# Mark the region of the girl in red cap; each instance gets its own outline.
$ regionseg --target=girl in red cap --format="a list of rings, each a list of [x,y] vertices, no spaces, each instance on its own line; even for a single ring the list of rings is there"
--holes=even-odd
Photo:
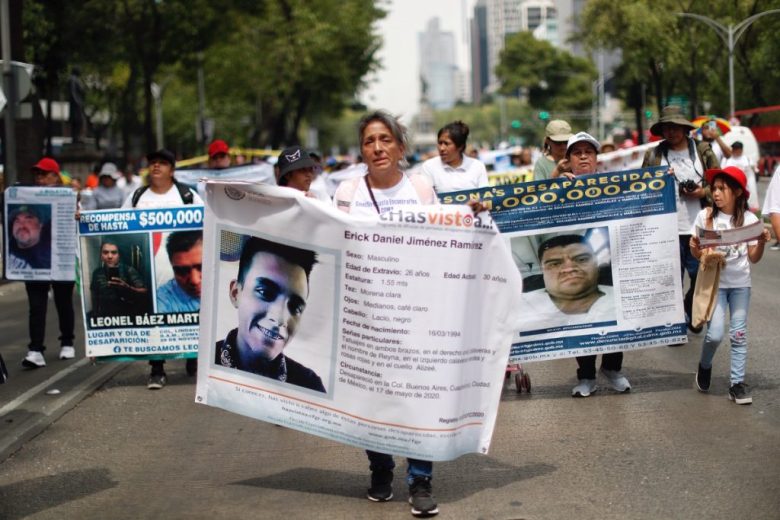
[[[710,386],[713,357],[724,336],[726,310],[730,312],[729,335],[731,346],[731,364],[729,398],[737,404],[752,404],[752,395],[744,382],[747,351],[747,317],[751,290],[750,263],[756,263],[762,258],[765,244],[770,238],[769,230],[765,230],[754,240],[733,245],[715,247],[716,251],[724,255],[725,265],[721,272],[716,306],[707,327],[696,377],[696,385],[700,392],[707,392]],[[711,189],[713,202],[711,207],[703,209],[696,217],[690,242],[691,252],[698,260],[704,251],[701,247],[695,228],[721,230],[738,228],[759,222],[757,217],[748,210],[749,193],[745,174],[737,167],[731,166],[724,169],[710,169],[705,172],[705,178]]]

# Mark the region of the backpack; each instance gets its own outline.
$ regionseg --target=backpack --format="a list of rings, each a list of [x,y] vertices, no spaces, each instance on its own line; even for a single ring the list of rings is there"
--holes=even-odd
[[[194,201],[192,192],[188,186],[180,183],[174,179],[174,184],[179,192],[182,202],[186,205],[193,204]],[[135,208],[142,195],[148,190],[149,186],[147,185],[137,189],[133,194],[131,201],[131,206]]]

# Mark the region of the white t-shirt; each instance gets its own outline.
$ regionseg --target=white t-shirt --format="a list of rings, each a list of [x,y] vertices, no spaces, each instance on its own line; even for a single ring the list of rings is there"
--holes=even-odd
[[[668,162],[662,157],[662,164],[666,163],[674,169],[674,175],[678,183],[687,180],[692,180],[701,186],[704,169],[697,153],[693,153],[695,161],[692,163],[688,147],[683,150],[668,150]],[[687,197],[680,196],[678,188],[675,192],[677,206],[678,228],[678,234],[683,235],[690,234],[691,227],[697,214],[702,210],[700,200]]]
[[[463,155],[461,164],[455,168],[443,163],[440,157],[435,157],[427,160],[422,164],[421,174],[427,177],[437,194],[483,187],[488,186],[488,178],[486,168],[482,162],[469,156]]]
[[[406,175],[403,175],[401,181],[391,188],[385,189],[372,188],[372,192],[381,212],[384,213],[392,210],[400,206],[421,204],[416,190]],[[365,180],[361,179],[354,194],[350,211],[351,215],[372,216],[376,216],[377,212],[367,188]]]
[[[757,187],[755,174],[755,170],[750,160],[747,156],[743,155],[737,158],[733,155],[729,158],[725,158],[721,163],[721,167],[725,168],[729,166],[735,166],[741,169],[745,174],[747,181],[747,188],[750,194],[749,196],[748,205],[751,211],[756,211],[759,206],[757,191]]]
[[[146,189],[139,199],[136,208],[164,208],[180,206],[184,205],[178,189],[174,183],[166,193],[162,194],[155,193],[151,188]],[[129,209],[133,208],[132,203],[133,192],[127,196],[121,208]],[[196,192],[190,189],[193,195],[193,205],[203,205],[203,200]]]
[[[748,246],[756,245],[757,241],[718,247],[714,249],[725,255],[725,266],[721,272],[720,277],[719,288],[730,288],[751,287],[750,264],[748,256]],[[731,220],[732,216],[720,211],[714,219],[712,228],[719,230],[734,229]],[[690,233],[695,235],[695,227],[710,228],[707,224],[707,217],[708,209],[703,209],[698,214]],[[751,225],[758,221],[755,215],[746,211],[744,215],[744,226]]]
[[[526,311],[522,314],[520,330],[523,331],[547,329],[573,325],[608,322],[616,320],[616,314],[613,287],[609,286],[599,285],[598,289],[603,295],[594,302],[586,313],[574,314],[566,314],[559,310],[545,289],[540,289],[522,294],[521,298]]]
[[[772,213],[780,213],[780,166],[778,166],[775,171],[767,190],[763,207],[762,212],[763,215],[768,215]]]

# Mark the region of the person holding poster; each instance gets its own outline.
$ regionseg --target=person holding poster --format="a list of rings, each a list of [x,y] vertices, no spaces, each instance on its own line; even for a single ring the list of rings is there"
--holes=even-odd
[[[312,183],[316,176],[315,171],[319,166],[317,162],[302,148],[296,145],[285,149],[279,154],[275,170],[277,185],[284,186],[298,190],[313,198],[318,198],[309,191]]]
[[[186,312],[199,312],[200,304],[202,273],[202,230],[172,232],[166,239],[166,251],[173,271],[174,277],[157,288],[157,311],[161,313]]]
[[[724,336],[727,307],[730,316],[729,335],[731,342],[731,364],[729,398],[737,404],[744,405],[753,403],[750,391],[744,382],[747,353],[747,317],[751,291],[750,264],[761,260],[766,242],[770,240],[770,232],[764,228],[756,240],[715,248],[716,252],[724,254],[725,264],[720,274],[716,306],[707,327],[695,381],[699,391],[708,392],[711,382],[712,362],[716,351]],[[705,177],[712,190],[713,205],[698,212],[691,231],[690,250],[697,259],[701,258],[703,252],[696,229],[727,230],[755,224],[759,220],[748,209],[749,193],[745,174],[737,167],[731,166],[726,168],[706,170]]]
[[[579,132],[569,139],[565,158],[556,165],[552,173],[552,178],[564,176],[573,180],[576,176],[596,173],[597,157],[601,144],[593,137],[585,132]],[[578,383],[572,390],[572,397],[588,397],[598,389],[596,378],[596,355],[576,356],[578,366],[577,375]],[[631,387],[629,382],[622,372],[623,352],[613,352],[602,355],[602,363],[600,371],[615,391],[622,393],[630,392]],[[606,294],[595,296],[605,290],[599,285],[597,291],[590,296],[591,301],[587,309],[580,308],[578,312],[589,312],[592,305],[599,307],[608,301],[614,303],[611,298],[605,299]],[[543,261],[542,252],[540,246],[540,261]],[[574,255],[569,255],[573,258],[579,258]],[[547,279],[545,274],[545,284],[547,284]]]
[[[138,189],[127,197],[123,204],[122,208],[158,208],[173,207],[190,204],[203,205],[203,200],[194,190],[178,182],[174,177],[175,165],[175,155],[167,149],[161,149],[147,154],[147,160],[149,164],[148,185]],[[147,386],[151,390],[162,389],[168,381],[164,369],[164,358],[150,360],[151,371]],[[195,375],[197,368],[197,358],[186,358],[186,370],[189,375]]]
[[[407,176],[400,168],[408,142],[406,128],[393,116],[382,110],[365,115],[360,121],[358,131],[361,153],[367,167],[365,176],[343,181],[334,194],[334,205],[343,212],[364,216],[375,216],[406,205],[437,204],[435,192],[424,175]],[[406,481],[409,487],[409,498],[412,514],[416,516],[432,516],[438,514],[438,507],[432,493],[433,462],[408,458]],[[392,482],[395,465],[392,455],[366,450],[370,463],[371,483],[366,496],[369,500],[379,502],[391,500],[393,496]],[[484,206],[478,201],[471,201],[469,205],[475,213],[482,211]]]
[[[30,342],[28,346],[28,352],[22,362],[23,367],[35,369],[46,365],[43,353],[45,349],[44,343],[49,289],[52,289],[55,305],[59,319],[61,349],[59,355],[59,359],[71,359],[75,357],[74,340],[74,331],[75,317],[72,298],[75,281],[26,281],[25,285],[29,306],[29,328]],[[20,212],[11,219],[13,226],[11,248],[15,242],[17,247],[22,246],[18,251],[30,251],[41,247],[43,231],[38,214],[38,223],[34,223],[36,215],[34,211]],[[59,163],[45,156],[32,168],[34,175],[34,184],[41,187],[62,185]],[[28,262],[36,262],[40,254],[25,256]],[[51,261],[49,235],[49,242],[46,247],[49,266]],[[25,219],[24,225],[21,219]]]
[[[464,154],[469,133],[469,127],[461,121],[455,121],[442,127],[437,134],[437,144],[439,156],[426,160],[422,165],[421,174],[427,177],[437,193],[443,193],[483,187],[488,186],[488,180],[486,168],[482,162]]]
[[[545,129],[545,138],[543,148],[543,156],[538,159],[535,164],[533,170],[534,180],[546,180],[550,178],[551,174],[557,163],[565,158],[568,139],[573,135],[569,123],[563,120],[552,120],[547,125]]]
[[[231,281],[229,289],[230,301],[237,310],[238,318],[238,327],[230,331],[224,340],[217,342],[215,353],[215,364],[245,371],[321,392],[326,392],[321,379],[315,372],[285,355],[283,350],[294,336],[305,309],[309,290],[309,277],[317,258],[315,252],[273,242],[257,237],[249,237],[240,255],[237,278]]]

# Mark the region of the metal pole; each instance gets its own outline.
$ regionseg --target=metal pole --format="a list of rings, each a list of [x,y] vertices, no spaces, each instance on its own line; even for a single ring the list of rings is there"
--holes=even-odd
[[[162,106],[162,86],[152,82],[151,85],[151,91],[155,102],[156,122],[156,149],[164,149],[163,117]]]
[[[729,81],[730,103],[730,108],[729,119],[734,116],[735,108],[735,97],[734,74],[734,34],[733,25],[729,23],[728,30],[728,46],[729,58],[728,62],[729,70]]]
[[[4,139],[4,177],[6,186],[11,186],[17,182],[17,175],[15,129],[15,113],[17,101],[16,97],[16,84],[11,59],[10,15],[9,0],[0,0],[0,30],[2,34],[2,40],[0,44],[2,48],[4,91],[7,99],[7,103],[5,108],[4,127],[5,132]]]

